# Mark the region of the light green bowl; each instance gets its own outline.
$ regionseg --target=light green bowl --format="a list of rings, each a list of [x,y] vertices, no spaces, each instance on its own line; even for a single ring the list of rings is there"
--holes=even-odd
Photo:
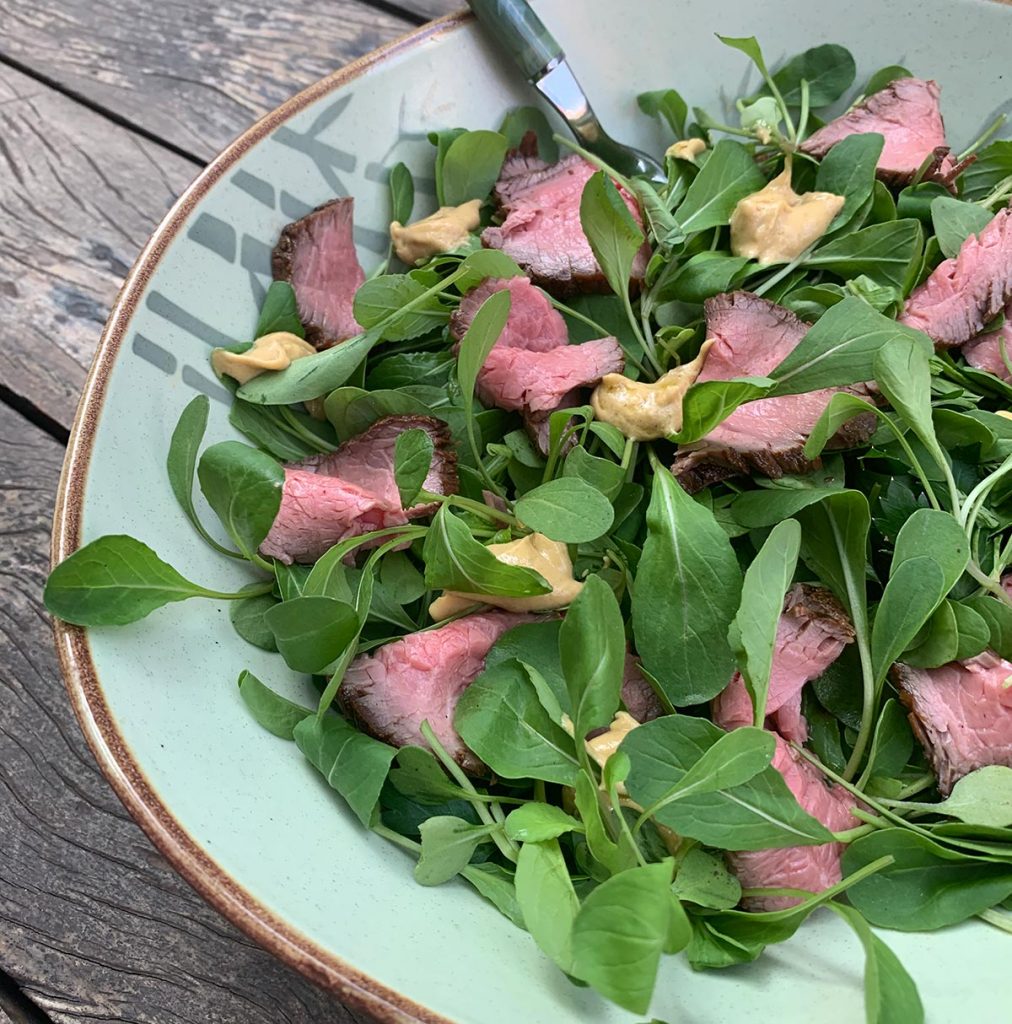
[[[226,609],[205,601],[168,607],[128,628],[81,630],[58,625],[57,636],[72,701],[100,764],[124,803],[179,871],[215,906],[275,954],[385,1022],[429,1021],[465,1024],[607,1024],[637,1020],[568,982],[520,931],[462,884],[423,889],[413,882],[409,857],[361,828],[294,747],[257,727],[240,703],[235,681],[244,666],[290,694],[305,687],[278,658],[246,645],[230,628]],[[213,395],[210,441],[230,436],[225,397],[206,365],[210,346],[251,336],[260,294],[269,280],[269,250],[283,224],[335,194],[354,194],[362,262],[368,269],[386,248],[386,168],[403,159],[424,179],[432,175],[428,130],[446,126],[493,127],[507,108],[533,99],[467,18],[439,22],[337,73],[288,102],[233,143],[201,176],[168,215],[132,271],[102,340],[71,440],[55,526],[55,558],[104,533],[133,533],[194,580],[221,588],[244,583],[243,571],[203,546],[175,506],[163,468],[170,432],[195,388]],[[659,152],[663,142],[635,108],[636,92],[670,85],[711,110],[743,91],[744,61],[712,34],[758,35],[771,61],[827,40],[846,44],[859,60],[858,81],[878,67],[898,62],[941,83],[951,140],[957,149],[1009,105],[1008,52],[1012,11],[990,0],[811,0],[807,2],[546,0],[537,7],[562,42],[606,125],[621,139]],[[844,925],[827,913],[750,967],[695,974],[679,959],[665,965],[651,1012],[672,1024],[775,1021],[782,1024],[848,1024],[862,1019],[862,955]],[[1005,937],[980,922],[929,935],[890,934],[889,943],[915,976],[932,1022],[1008,1020],[1012,992]]]

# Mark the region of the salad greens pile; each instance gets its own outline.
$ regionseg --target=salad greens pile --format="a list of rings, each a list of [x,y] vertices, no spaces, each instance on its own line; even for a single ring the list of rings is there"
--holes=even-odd
[[[1012,605],[1000,582],[1012,559],[1012,426],[1009,383],[934,350],[927,336],[894,321],[911,290],[1012,196],[1012,141],[978,140],[955,196],[931,181],[890,189],[874,176],[883,137],[863,134],[838,143],[820,163],[797,150],[827,107],[853,92],[855,60],[841,45],[817,45],[770,73],[755,39],[723,39],[757,66],[763,84],[720,121],[668,88],[639,96],[640,110],[709,148],[693,160],[666,157],[667,183],[626,180],[604,165],[582,193],[581,223],[613,293],[554,300],[575,342],[614,334],[627,354],[627,375],[649,381],[696,354],[705,337],[703,300],[739,288],[782,304],[813,325],[796,349],[771,375],[694,384],[685,396],[683,429],[665,442],[633,443],[583,405],[552,414],[548,457],[539,454],[515,415],[480,405],[474,380],[509,315],[508,291],[485,302],[454,356],[447,324],[462,295],[485,279],[522,273],[507,255],[472,242],[409,270],[383,267],[360,287],[353,307],[362,335],[237,387],[229,422],[250,441],[203,445],[209,402],[200,395],[182,413],[166,461],[172,492],[200,535],[223,556],[250,562],[256,578],[236,594],[189,581],[137,539],[113,535],[91,542],[52,571],[46,606],[63,620],[95,627],[136,621],[165,603],[196,597],[230,601],[235,631],[318,685],[318,705],[297,705],[245,670],[238,694],[261,726],[294,743],[363,824],[416,857],[415,878],[426,886],[463,878],[538,944],[564,973],[635,1013],[647,1014],[661,957],[683,951],[693,968],[720,968],[757,959],[767,945],[786,941],[818,906],[826,906],[854,928],[865,951],[868,1021],[923,1021],[915,984],[870,925],[925,932],[976,916],[1012,932],[1012,769],[992,766],[963,777],[944,802],[889,679],[894,662],[929,668],[989,650],[1012,659]],[[426,611],[437,590],[525,597],[548,589],[536,571],[499,562],[486,547],[534,530],[568,545],[583,589],[561,620],[530,622],[504,634],[459,702],[454,725],[493,776],[469,778],[424,726],[428,748],[392,747],[357,730],[333,706],[345,670],[356,655],[432,625]],[[445,421],[458,447],[461,493],[445,496],[422,490],[434,450],[425,431],[407,431],[396,445],[396,480],[403,504],[439,503],[430,523],[392,527],[339,542],[313,566],[280,564],[257,553],[280,507],[284,462],[331,450],[386,415],[419,413]],[[857,640],[803,696],[811,740],[801,754],[859,799],[859,827],[836,836],[803,810],[771,763],[775,740],[762,726],[783,596],[796,580],[826,585],[850,615]],[[815,472],[778,479],[739,477],[690,497],[668,469],[676,445],[700,439],[744,402],[874,380],[882,405],[843,392],[833,397],[804,449],[815,460],[842,423],[871,412],[879,425],[867,446],[826,457]],[[766,266],[730,253],[728,222],[736,204],[782,170],[790,160],[794,187],[834,192],[846,200],[826,234],[790,263]],[[722,852],[811,845],[845,840],[843,882],[782,911],[748,912]],[[435,178],[441,205],[488,198],[507,150],[533,129],[548,160],[562,144],[537,109],[513,110],[497,131],[434,132]],[[633,729],[602,768],[575,738],[608,726],[617,710],[629,642],[668,714]],[[740,669],[755,708],[755,725],[726,733],[707,719],[707,705]],[[272,284],[251,337],[282,330],[304,336],[290,286]],[[391,171],[391,218],[407,223],[415,209],[412,175],[400,164]],[[198,518],[193,477],[232,544],[220,543]],[[629,274],[645,237],[652,252],[643,288],[633,297]],[[889,66],[857,90],[863,96],[910,72]],[[645,235],[621,198],[616,181],[636,195],[645,217]],[[298,403],[321,400],[327,419],[312,418]]]

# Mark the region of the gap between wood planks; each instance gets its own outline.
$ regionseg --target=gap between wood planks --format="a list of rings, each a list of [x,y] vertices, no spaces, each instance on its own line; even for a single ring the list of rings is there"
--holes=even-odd
[[[25,995],[10,976],[0,968],[0,1024],[37,1024],[53,1024],[52,1019]]]

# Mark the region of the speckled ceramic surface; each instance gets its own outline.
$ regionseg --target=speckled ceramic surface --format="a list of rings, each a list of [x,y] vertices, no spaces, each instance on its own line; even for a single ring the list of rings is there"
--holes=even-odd
[[[247,646],[231,630],[224,607],[189,601],[128,628],[57,631],[72,698],[102,766],[129,808],[184,875],[215,905],[280,956],[386,1021],[428,1020],[461,1024],[617,1024],[637,1019],[570,985],[522,934],[462,884],[428,889],[414,885],[407,856],[363,830],[293,747],[260,729],[242,708],[234,681],[242,667],[294,695],[301,685],[277,657]],[[175,506],[163,468],[171,427],[196,388],[213,396],[210,441],[230,436],[225,398],[206,366],[210,346],[248,337],[269,275],[269,248],[282,225],[332,195],[355,194],[358,244],[367,269],[386,245],[385,168],[403,159],[424,177],[432,171],[425,131],[442,126],[493,127],[506,108],[532,98],[466,19],[452,19],[322,82],[266,119],[219,158],[169,216],[133,272],[106,334],[73,437],[56,526],[57,556],[103,533],[131,532],[197,581],[224,588],[244,582],[243,571],[203,546]],[[742,91],[745,61],[713,39],[713,32],[760,36],[770,60],[827,40],[848,44],[859,62],[858,80],[877,67],[898,62],[941,83],[950,137],[957,149],[1011,102],[1005,42],[1012,36],[1012,9],[988,0],[751,1],[543,0],[537,6],[570,55],[604,122],[618,137],[657,150],[661,141],[634,108],[637,91],[671,85],[712,110]],[[847,1024],[862,1019],[861,956],[856,941],[839,921],[818,919],[755,965],[720,973],[694,974],[679,960],[666,964],[651,1012],[672,1024],[776,1021],[780,1024]],[[892,934],[887,938],[917,981],[933,1023],[1007,1020],[1012,985],[1006,965],[1009,938],[980,923],[931,936]]]

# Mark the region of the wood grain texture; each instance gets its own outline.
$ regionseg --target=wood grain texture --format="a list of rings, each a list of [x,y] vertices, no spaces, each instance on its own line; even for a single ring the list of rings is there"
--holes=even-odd
[[[302,0],[296,3],[278,3],[273,0],[232,0],[224,4],[201,0],[94,2],[75,0],[0,0],[0,55],[12,58],[199,158],[208,160],[244,128],[306,85],[412,28],[412,23],[353,0]]]
[[[115,125],[72,100],[10,68],[0,65],[0,311],[0,383],[67,427],[72,420],[80,390],[110,306],[132,261],[174,198],[196,174],[197,166]]]
[[[126,813],[99,772],[70,709],[55,658],[49,624],[40,596],[47,569],[51,512],[63,454],[61,447],[11,410],[0,405],[0,837],[0,964],[30,998],[60,1024],[115,1021],[149,1024],[349,1024],[361,1021],[237,932],[181,880]]]

